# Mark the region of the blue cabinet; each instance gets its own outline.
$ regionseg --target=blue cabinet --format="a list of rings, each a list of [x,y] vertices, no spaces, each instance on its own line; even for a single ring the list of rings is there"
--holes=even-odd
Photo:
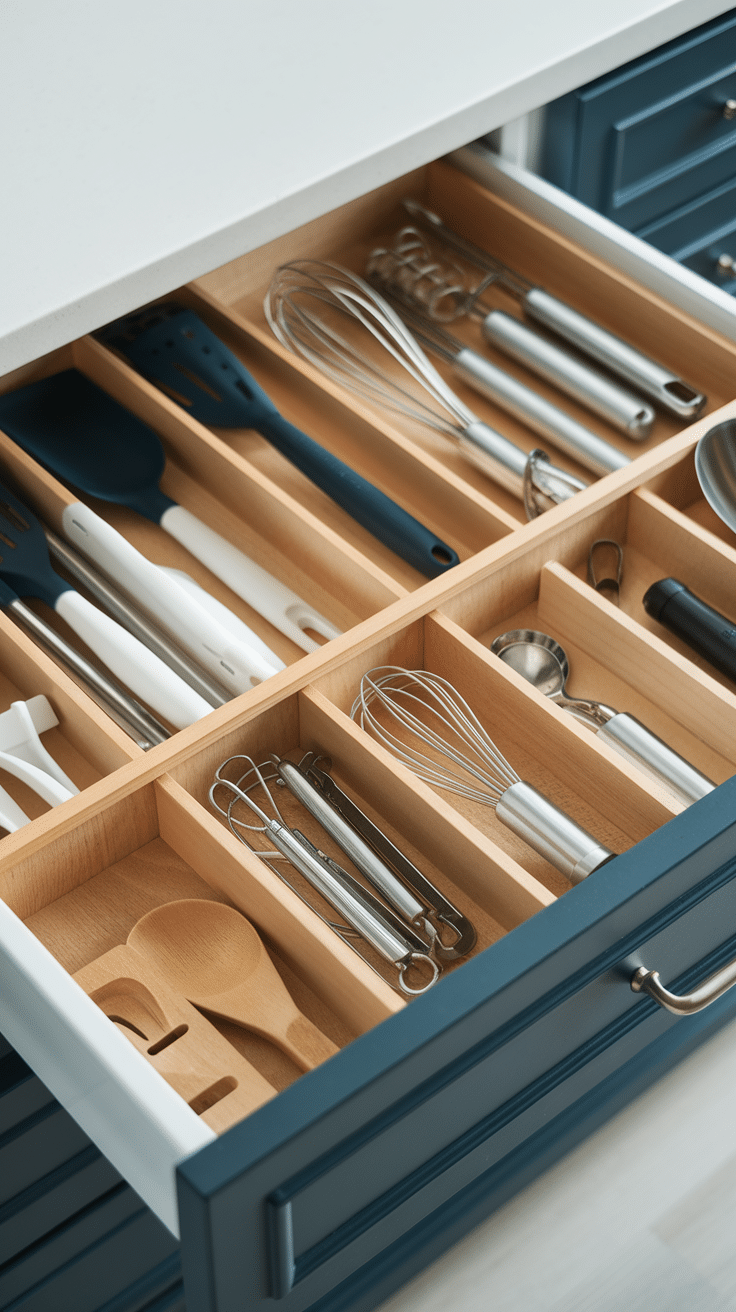
[[[545,177],[609,218],[729,289],[727,281],[704,253],[693,262],[679,249],[693,246],[700,237],[707,250],[720,235],[715,214],[736,174],[736,10],[731,12],[565,96],[547,107],[541,172]]]
[[[184,1312],[178,1245],[11,1047],[0,1037],[0,1307],[17,1312],[96,1312],[112,1303],[118,1312]]]
[[[185,1286],[197,1312],[264,1312],[275,1304],[290,1311],[372,1307],[580,1138],[635,1091],[736,1012],[736,997],[727,997],[686,1024],[630,992],[629,979],[638,962],[657,962],[662,974],[686,990],[736,953],[736,831],[736,778],[608,867],[444,981],[441,986],[355,1044],[178,1170]]]

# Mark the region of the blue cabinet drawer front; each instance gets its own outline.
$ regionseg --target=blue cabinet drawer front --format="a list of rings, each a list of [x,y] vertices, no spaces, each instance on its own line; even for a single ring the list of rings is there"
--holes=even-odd
[[[731,13],[555,102],[548,110],[545,176],[630,231],[729,179],[736,170],[736,120],[723,115],[727,101],[736,99],[736,13]]]
[[[84,1133],[58,1103],[51,1102],[15,1126],[0,1138],[0,1204],[6,1202],[38,1181],[51,1170],[68,1161],[88,1146],[89,1141]]]
[[[639,963],[657,969],[672,986],[703,979],[736,952],[736,823],[732,822],[735,779],[471,961],[423,998],[361,1039],[179,1168],[183,1264],[189,1312],[263,1312],[275,1302],[289,1312],[330,1305],[345,1281],[382,1281],[400,1246],[431,1216],[482,1180],[488,1192],[494,1189],[494,1173],[552,1120],[673,1029],[687,1044],[688,1026],[632,992],[628,982]]]
[[[92,1206],[101,1198],[119,1186],[121,1178],[108,1161],[91,1144],[73,1158],[45,1175],[34,1184],[7,1201],[0,1209],[0,1267],[14,1259],[21,1253],[79,1213]]]
[[[8,1045],[8,1050],[0,1059],[0,1138],[5,1135],[23,1120],[51,1104],[54,1100],[51,1094],[18,1055]]]
[[[158,1301],[163,1312],[169,1299],[174,1307],[181,1306],[181,1288],[178,1256],[175,1251],[167,1254],[160,1233],[162,1227],[146,1208],[120,1220],[103,1236],[78,1255],[14,1294],[11,1302],[1,1304],[10,1312],[109,1312],[153,1312]],[[168,1236],[169,1249],[174,1248],[174,1241]]]
[[[642,229],[638,235],[708,279],[731,294],[736,290],[736,276],[730,267],[726,270],[719,269],[718,261],[722,257],[732,257],[736,262],[736,177],[729,183],[659,221]]]

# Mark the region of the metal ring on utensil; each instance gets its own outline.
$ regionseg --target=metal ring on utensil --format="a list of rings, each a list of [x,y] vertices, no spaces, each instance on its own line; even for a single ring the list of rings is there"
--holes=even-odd
[[[401,962],[399,972],[399,986],[404,993],[415,996],[421,994],[432,986],[439,977],[440,969],[437,963],[428,955],[416,952],[412,952]],[[411,988],[405,981],[404,975],[412,961],[423,961],[429,964],[433,972],[432,977],[427,983],[420,988]]]

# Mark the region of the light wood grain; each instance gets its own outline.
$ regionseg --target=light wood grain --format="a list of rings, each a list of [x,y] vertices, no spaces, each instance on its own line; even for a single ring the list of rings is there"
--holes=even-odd
[[[189,899],[166,903],[145,914],[128,934],[128,945],[153,963],[174,989],[203,1011],[253,1031],[282,1048],[303,1070],[310,1070],[338,1050],[299,1010],[268,957],[263,944],[251,922],[234,909],[206,900]]]
[[[120,945],[112,949],[75,974],[78,983],[163,1077],[215,1131],[222,1132],[275,1096],[276,1089],[229,1044],[197,1010],[170,986],[165,975],[156,965],[127,946]]]

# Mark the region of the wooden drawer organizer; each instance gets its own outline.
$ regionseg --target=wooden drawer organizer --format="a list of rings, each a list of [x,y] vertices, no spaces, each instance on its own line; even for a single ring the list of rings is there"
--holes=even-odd
[[[184,568],[257,630],[288,664],[283,672],[145,754],[0,613],[1,690],[5,701],[46,691],[60,719],[52,748],[83,792],[54,811],[46,811],[0,846],[0,889],[6,902],[71,975],[123,943],[136,919],[156,905],[184,897],[225,900],[253,919],[301,1008],[340,1047],[405,1006],[403,998],[230,834],[206,801],[215,767],[233,752],[262,757],[320,748],[332,757],[336,776],[476,924],[479,952],[569,891],[566,881],[494,819],[493,813],[433,792],[358,729],[348,715],[363,670],[389,662],[445,674],[469,700],[518,770],[618,853],[665,825],[682,808],[666,791],[613,753],[489,653],[492,636],[512,627],[539,628],[561,640],[571,659],[570,690],[630,711],[719,783],[736,772],[736,690],[644,614],[640,598],[653,579],[674,573],[717,608],[732,612],[736,543],[701,500],[693,472],[692,449],[720,407],[736,415],[736,348],[449,167],[438,163],[215,272],[180,293],[243,358],[286,416],[386,490],[458,550],[462,564],[430,584],[355,524],[253,432],[211,433],[94,339],[83,339],[2,380],[5,389],[75,365],[158,431],[168,452],[163,489],[283,579],[346,632],[327,647],[306,657],[159,530],[119,507],[93,506],[154,560]],[[634,463],[529,525],[521,506],[470,465],[446,439],[375,413],[281,350],[264,323],[261,297],[276,264],[291,256],[325,256],[360,269],[366,252],[404,223],[398,202],[405,193],[420,195],[452,225],[673,367],[709,395],[708,416],[683,433],[660,415],[650,442],[636,447],[581,411],[578,417],[630,452]],[[73,495],[0,434],[1,471],[55,528]],[[239,1061],[245,1056],[278,1091],[298,1078],[292,1062],[263,1040],[223,1022],[216,1026]],[[598,536],[621,541],[626,559],[620,608],[601,598],[584,580],[588,548]],[[217,1132],[242,1119],[248,1110],[233,1087],[201,1115]],[[537,444],[520,426],[469,392],[465,398],[480,415],[528,449]],[[24,807],[35,803],[13,780],[3,781]],[[551,449],[553,460],[584,474]]]

